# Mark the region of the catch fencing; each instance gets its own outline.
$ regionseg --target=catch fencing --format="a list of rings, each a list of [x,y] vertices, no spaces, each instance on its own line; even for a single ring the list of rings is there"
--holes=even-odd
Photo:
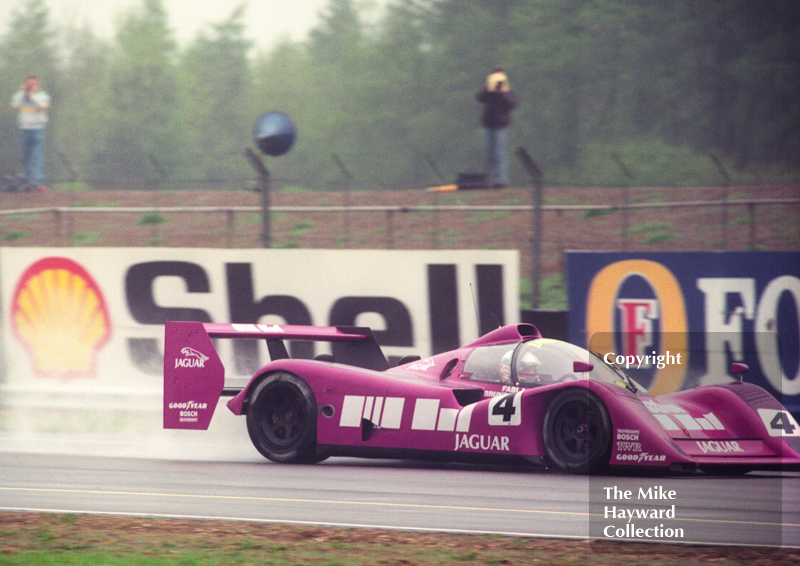
[[[538,283],[545,278],[563,275],[563,252],[567,250],[615,251],[723,251],[800,249],[800,186],[782,187],[732,189],[734,198],[695,198],[641,202],[642,194],[629,189],[604,189],[598,202],[558,203],[585,200],[573,196],[583,190],[548,189],[540,203],[527,196],[528,189],[459,191],[421,196],[395,195],[395,203],[360,204],[372,197],[357,193],[346,195],[274,195],[266,209],[255,194],[246,195],[251,204],[240,205],[224,191],[216,200],[231,204],[179,205],[182,194],[171,198],[144,193],[154,204],[143,206],[112,205],[97,206],[76,202],[61,206],[35,206],[0,209],[0,246],[140,246],[245,248],[262,247],[284,248],[427,249],[519,249],[521,274],[536,290],[530,306],[539,307]],[[286,204],[286,201],[321,202],[325,204]],[[702,190],[686,189],[693,194],[703,196]]]

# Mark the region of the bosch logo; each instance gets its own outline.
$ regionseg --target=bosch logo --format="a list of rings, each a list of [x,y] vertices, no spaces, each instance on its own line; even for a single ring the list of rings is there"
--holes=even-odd
[[[621,429],[617,429],[616,440],[629,441],[639,441],[639,430]]]

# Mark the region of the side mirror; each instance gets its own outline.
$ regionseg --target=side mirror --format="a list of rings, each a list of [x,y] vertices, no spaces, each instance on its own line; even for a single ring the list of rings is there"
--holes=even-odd
[[[731,366],[731,371],[733,375],[743,375],[749,371],[749,367],[747,364],[734,362]]]
[[[573,373],[583,373],[592,371],[594,368],[593,364],[589,362],[577,361],[573,361]]]

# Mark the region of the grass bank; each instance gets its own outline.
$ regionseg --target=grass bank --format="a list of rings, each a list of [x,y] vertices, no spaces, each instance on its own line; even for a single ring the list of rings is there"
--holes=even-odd
[[[76,566],[145,566],[300,565],[340,566],[410,565],[431,566],[464,564],[481,565],[587,565],[608,566],[667,565],[761,566],[800,563],[800,550],[614,543],[493,536],[334,528],[251,523],[65,514],[21,513],[0,513],[0,565]]]

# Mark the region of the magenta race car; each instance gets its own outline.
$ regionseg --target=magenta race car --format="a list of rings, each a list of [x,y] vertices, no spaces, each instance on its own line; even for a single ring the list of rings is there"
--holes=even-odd
[[[596,473],[612,467],[669,472],[743,473],[752,470],[800,470],[800,426],[778,400],[756,385],[738,382],[703,387],[654,397],[603,356],[565,342],[543,338],[532,324],[501,326],[462,348],[423,359],[402,359],[397,367],[390,367],[370,328],[181,322],[167,322],[165,332],[163,427],[177,429],[207,429],[220,397],[229,396],[228,408],[235,414],[245,416],[249,435],[258,452],[274,462],[311,463],[333,456],[509,463],[523,461],[573,473]],[[212,338],[266,339],[271,361],[257,370],[244,389],[226,387],[225,372]],[[286,340],[330,341],[332,352],[313,360],[289,358]],[[732,372],[742,374],[748,368],[736,363]]]

